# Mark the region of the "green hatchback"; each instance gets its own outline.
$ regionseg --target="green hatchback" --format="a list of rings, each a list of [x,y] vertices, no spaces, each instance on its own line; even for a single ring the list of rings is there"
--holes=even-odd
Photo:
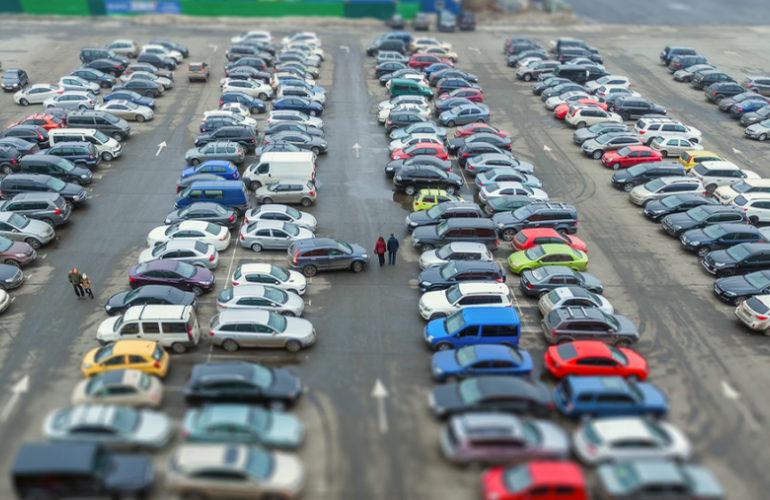
[[[552,265],[566,266],[576,271],[586,271],[588,264],[588,258],[586,253],[572,248],[567,245],[555,244],[545,244],[532,247],[524,251],[515,252],[510,255],[508,259],[508,266],[511,271],[518,274],[525,270],[529,270]]]
[[[413,80],[400,78],[391,79],[390,88],[391,97],[406,95],[425,96],[430,101],[433,97],[433,93],[429,86],[427,85]]]

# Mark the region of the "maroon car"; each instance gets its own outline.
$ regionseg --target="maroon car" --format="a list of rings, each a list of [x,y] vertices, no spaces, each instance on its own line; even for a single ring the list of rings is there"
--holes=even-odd
[[[468,99],[470,101],[478,103],[483,103],[483,95],[481,91],[477,89],[473,88],[459,88],[449,92],[440,93],[438,100],[446,99],[452,97],[460,97]]]
[[[169,285],[185,291],[191,291],[198,296],[215,288],[215,276],[210,270],[183,262],[172,260],[160,260],[134,265],[129,272],[129,285],[133,289],[146,285]]]
[[[436,63],[441,63],[446,64],[451,67],[454,67],[454,63],[449,59],[445,59],[433,54],[419,53],[414,53],[409,62],[409,67],[416,69],[421,70]]]
[[[36,251],[28,244],[24,242],[13,241],[4,237],[0,237],[0,262],[9,265],[20,267],[24,266],[34,261],[36,257]]]

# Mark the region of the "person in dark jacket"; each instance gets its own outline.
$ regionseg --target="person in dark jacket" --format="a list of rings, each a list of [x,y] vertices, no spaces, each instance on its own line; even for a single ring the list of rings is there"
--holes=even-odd
[[[392,232],[390,237],[387,242],[387,246],[389,265],[395,265],[396,255],[399,248],[399,243]]]
[[[385,260],[386,244],[384,238],[380,236],[375,245],[375,253],[377,254],[381,268],[385,264]]]
[[[69,282],[72,284],[78,299],[78,300],[85,299],[84,291],[82,285],[82,276],[77,269],[72,269],[69,274],[68,277]]]

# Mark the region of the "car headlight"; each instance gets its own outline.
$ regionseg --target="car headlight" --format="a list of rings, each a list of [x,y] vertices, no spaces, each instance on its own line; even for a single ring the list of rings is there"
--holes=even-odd
[[[83,174],[82,176],[81,174],[81,178],[86,179],[88,178],[88,175],[87,174]]]
[[[716,263],[716,261],[713,265],[715,266],[713,267],[724,267],[725,265],[725,263]]]
[[[88,369],[93,365],[90,363],[84,363],[83,366],[84,369]]]
[[[363,254],[362,258],[366,259],[370,258],[369,257],[368,253],[364,253],[366,254]]]
[[[18,253],[14,255],[18,258],[23,258],[27,255],[23,253]]]
[[[430,335],[432,336],[428,336],[425,338],[429,341],[433,341],[434,340],[434,336]]]
[[[519,266],[519,264],[515,262],[511,262],[510,264],[512,268],[513,267],[518,268]]]
[[[79,197],[77,196],[73,196],[73,201],[79,201]]]
[[[113,308],[109,305],[105,305],[105,309],[107,310],[111,310]]]
[[[204,281],[206,282],[201,282],[202,285],[207,286],[211,284],[211,281]]]
[[[434,370],[435,373],[439,374],[443,374],[444,372],[445,371],[438,367],[435,367]]]
[[[504,229],[504,224],[502,223],[498,223],[497,226],[502,229],[503,227]]]
[[[723,291],[724,295],[729,296],[736,296],[736,293],[730,291],[724,290]]]
[[[413,243],[418,244],[420,243],[420,240],[417,238],[412,238]]]
[[[692,241],[688,243],[691,243],[689,244],[695,245],[699,245],[702,243],[699,241]]]
[[[401,179],[402,181],[402,177],[399,175],[398,174],[395,178],[395,179],[400,181]]]

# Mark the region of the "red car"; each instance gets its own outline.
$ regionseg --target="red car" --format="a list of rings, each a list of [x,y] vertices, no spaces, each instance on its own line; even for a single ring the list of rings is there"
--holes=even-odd
[[[596,106],[601,108],[606,111],[607,109],[607,103],[600,103],[592,99],[587,98],[583,98],[572,102],[563,104],[558,106],[554,109],[554,114],[557,119],[564,119],[566,115],[569,111],[570,107],[574,105],[579,105],[582,107],[592,106]]]
[[[569,375],[584,376],[618,376],[640,380],[645,380],[649,373],[648,365],[645,359],[636,352],[626,348],[615,348],[601,341],[586,340],[571,342],[549,347],[544,357],[545,366],[551,375],[556,378],[561,378]]]
[[[585,252],[587,252],[587,245],[580,239],[572,235],[562,234],[555,230],[550,228],[534,228],[532,229],[524,229],[518,232],[512,240],[512,244],[514,251],[521,251],[526,250],[534,246],[545,244],[565,244],[570,246],[575,249]]]
[[[48,131],[53,129],[66,128],[66,124],[59,118],[50,114],[39,113],[28,116],[19,121],[10,124],[6,127],[9,129],[17,125],[38,125]]]
[[[610,151],[603,154],[602,161],[603,165],[608,168],[612,168],[617,171],[620,168],[627,168],[635,165],[641,163],[662,161],[662,156],[660,152],[653,150],[650,147],[638,145],[636,146],[627,146],[615,151]]]
[[[443,160],[448,160],[448,154],[445,149],[433,143],[417,143],[405,148],[394,151],[391,155],[391,160],[404,160],[419,155],[425,155],[434,156]]]
[[[409,67],[421,70],[433,64],[438,63],[442,63],[446,64],[450,67],[454,67],[453,62],[449,59],[442,58],[438,56],[432,54],[420,53],[414,53],[409,62]]]
[[[438,99],[445,99],[453,97],[462,97],[467,99],[472,102],[483,103],[483,94],[478,89],[470,88],[459,88],[454,90],[450,92],[442,92],[439,84],[437,91],[438,96],[439,95]]]
[[[588,500],[587,486],[582,470],[578,464],[568,461],[530,461],[519,465],[501,466],[494,467],[486,471],[481,479],[482,499],[489,500]]]
[[[455,138],[462,137],[466,137],[474,134],[483,132],[486,133],[491,133],[503,138],[511,137],[510,133],[492,126],[483,122],[477,122],[473,123],[470,123],[457,128],[455,132]]]

